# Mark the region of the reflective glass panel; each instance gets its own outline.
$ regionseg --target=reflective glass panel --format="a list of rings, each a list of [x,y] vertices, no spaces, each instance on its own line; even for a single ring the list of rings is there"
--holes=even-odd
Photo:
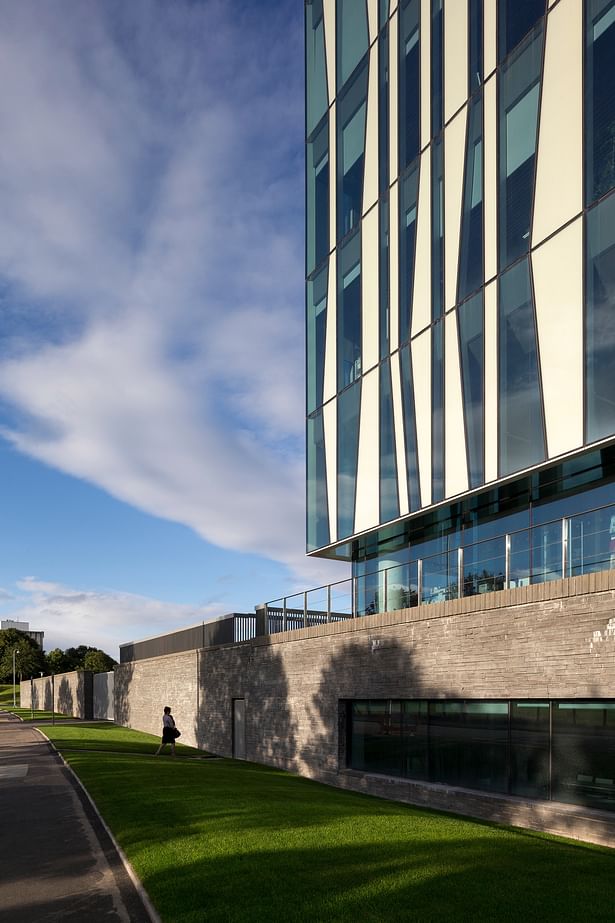
[[[418,604],[418,565],[416,560],[406,564],[402,564],[387,569],[387,602],[386,607],[387,611],[413,607]]]
[[[550,707],[548,702],[511,702],[510,709],[511,747],[510,752],[510,794],[534,798],[549,799],[549,737]]]
[[[426,604],[441,602],[458,597],[458,581],[457,551],[422,558],[422,584],[421,603]],[[418,549],[414,549],[413,553],[421,554]]]
[[[546,0],[498,0],[498,19],[499,35],[498,42],[500,63],[509,54],[544,14],[546,6]]]
[[[367,11],[365,0],[337,0],[336,16],[337,30],[337,86],[339,90],[350,76],[366,53],[369,45]]]
[[[401,4],[399,39],[400,44],[399,77],[399,165],[401,171],[417,157],[420,149],[420,51],[419,30],[420,0],[407,0]]]
[[[355,577],[357,616],[362,616],[374,614],[384,611],[384,596],[381,585],[382,581],[381,575],[376,571],[370,571],[369,573]]]
[[[418,183],[419,167],[418,161],[408,175],[402,180],[400,188],[400,229],[399,252],[399,338],[402,343],[406,342],[410,339],[411,310],[414,279],[416,240]]]
[[[585,343],[586,357],[586,422],[588,442],[600,439],[615,433],[615,195],[611,195],[587,214],[586,223],[586,244],[587,248],[585,281],[586,285]]]
[[[432,232],[432,253],[431,258],[432,280],[432,320],[437,320],[443,314],[444,300],[444,212],[443,189],[443,143],[441,138],[432,144],[431,153],[431,179],[432,185],[431,208]]]
[[[329,163],[328,140],[328,125],[326,121],[321,129],[307,147],[307,237],[306,244],[307,270],[308,274],[326,258],[329,252]]]
[[[478,94],[470,105],[466,153],[459,267],[458,300],[462,301],[482,285],[484,276],[483,263],[483,199],[482,134],[482,94]]]
[[[306,39],[306,76],[307,104],[306,119],[307,135],[311,133],[327,110],[328,106],[327,77],[326,73],[324,31],[323,6],[322,0],[307,0],[305,9],[306,21],[305,31]]]
[[[338,388],[340,390],[358,378],[361,372],[361,347],[362,337],[361,314],[361,234],[357,234],[343,247],[338,248],[338,294],[337,317]]]
[[[528,37],[511,59],[502,67],[499,80],[500,112],[499,135],[499,239],[500,269],[504,268],[527,251],[529,246],[531,211],[533,198],[538,110],[543,43],[542,29],[538,29]]]
[[[388,356],[390,349],[390,300],[389,277],[389,202],[388,196],[380,201],[379,208],[379,237],[380,241],[379,250],[379,348],[380,359]]]
[[[326,476],[326,463],[322,414],[321,411],[307,420],[307,539],[308,551],[326,545],[330,542]]]
[[[568,520],[568,569],[567,576],[571,576],[615,568],[615,505],[575,516]]]
[[[338,396],[338,434],[337,457],[338,474],[337,481],[337,494],[338,508],[337,513],[338,539],[352,534],[354,525],[355,494],[357,467],[361,384],[357,382]]]
[[[615,810],[615,703],[574,701],[553,703],[552,784],[552,797],[556,800],[583,805],[603,810]]]
[[[443,17],[442,0],[431,0],[431,133],[432,137],[436,135],[442,130],[443,123]]]
[[[438,322],[432,329],[432,489],[432,502],[437,502],[444,498],[444,346],[443,341],[444,335],[443,322]]]
[[[468,91],[470,95],[482,86],[483,78],[483,0],[469,0],[469,44],[468,67]]]
[[[464,414],[468,452],[470,487],[476,487],[484,482],[484,353],[483,330],[483,296],[480,292],[458,308],[459,334],[463,395]]]
[[[338,133],[338,239],[344,236],[357,227],[361,217],[364,171],[367,78],[367,69],[363,68],[338,102],[337,109]]]
[[[607,193],[615,184],[615,69],[612,64],[615,57],[615,3],[611,0],[586,0],[585,91],[586,205],[590,204]]]
[[[560,520],[546,525],[534,526],[531,531],[531,558],[532,568],[531,583],[542,583],[557,579],[561,579],[564,575],[562,571],[562,524]]]
[[[522,531],[513,533],[510,537],[509,572],[509,587],[512,588],[529,585],[531,572],[530,563],[530,534],[528,529]]]
[[[401,705],[399,701],[382,700],[384,701],[352,702],[351,761],[351,768],[401,776],[402,772]]]
[[[389,34],[387,26],[379,37],[379,55],[378,59],[379,75],[379,107],[378,111],[379,131],[379,190],[381,196],[387,191],[389,183]]]
[[[508,703],[483,701],[477,702],[440,702],[430,701],[429,706],[430,757],[430,781],[486,790],[506,792],[508,787],[507,756],[508,742]]]
[[[499,288],[499,472],[502,476],[543,461],[545,457],[542,405],[538,369],[535,320],[527,260],[523,260],[500,277]]]
[[[307,409],[309,414],[322,404],[324,375],[327,306],[328,270],[326,266],[307,286]]]
[[[505,560],[506,546],[505,536],[498,538],[476,543],[464,548],[463,562],[464,566],[463,596],[469,596],[505,589],[506,558]]]
[[[379,424],[380,456],[380,475],[379,480],[380,502],[380,523],[399,517],[399,506],[395,434],[390,361],[386,359],[381,365],[379,371],[380,395],[380,420]]]
[[[428,780],[429,776],[428,735],[428,703],[424,701],[410,701],[401,702],[402,712],[402,743],[403,775],[410,778],[420,780]]]
[[[408,491],[410,510],[420,508],[420,498],[418,466],[415,407],[414,396],[414,388],[410,347],[405,345],[400,351],[400,365],[402,400],[404,419],[404,430]]]

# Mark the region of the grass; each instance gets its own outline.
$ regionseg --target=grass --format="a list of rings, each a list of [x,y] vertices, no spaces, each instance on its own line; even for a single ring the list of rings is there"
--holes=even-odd
[[[19,717],[24,721],[39,721],[52,718],[53,714],[51,710],[40,710],[28,708],[15,707],[6,705],[5,710]],[[72,718],[72,716],[67,716],[60,713],[55,713],[55,719],[64,721],[77,720]]]
[[[252,921],[382,923],[386,921],[481,921],[577,921],[590,916],[592,923],[614,920],[615,880],[615,851],[436,813],[338,790],[262,766],[228,760],[145,759],[129,753],[104,753],[73,749],[106,742],[114,749],[152,742],[151,736],[118,728],[46,726],[46,730],[89,791],[130,860],[165,923],[201,923],[205,921]]]
[[[41,728],[61,752],[85,749],[118,753],[146,754],[152,756],[160,743],[160,737],[142,732],[116,726],[110,722],[86,724],[81,722],[56,727],[48,726]],[[205,757],[210,756],[203,751],[183,745],[178,742],[176,748],[177,756]],[[169,754],[168,745],[163,752]]]
[[[13,705],[13,685],[0,684],[0,709],[4,710],[8,707]],[[20,695],[20,689],[18,685],[16,688],[16,701],[19,701]]]

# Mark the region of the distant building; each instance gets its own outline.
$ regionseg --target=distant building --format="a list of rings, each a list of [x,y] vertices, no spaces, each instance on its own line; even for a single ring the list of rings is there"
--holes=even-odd
[[[35,641],[37,642],[41,649],[43,649],[44,631],[38,631],[30,630],[29,623],[7,619],[0,621],[0,630],[12,629],[20,631],[26,634]]]

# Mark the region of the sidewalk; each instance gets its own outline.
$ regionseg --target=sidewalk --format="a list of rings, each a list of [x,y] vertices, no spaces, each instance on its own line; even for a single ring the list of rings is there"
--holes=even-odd
[[[75,785],[71,776],[51,747],[33,728],[4,712],[0,713],[0,923],[102,923],[150,923],[150,917],[113,844],[90,805]]]

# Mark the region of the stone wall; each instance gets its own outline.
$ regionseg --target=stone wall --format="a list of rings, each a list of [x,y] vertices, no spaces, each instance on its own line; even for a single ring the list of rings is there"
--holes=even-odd
[[[548,829],[596,839],[596,826],[580,820],[592,811],[471,793],[443,786],[425,785],[348,772],[345,768],[344,700],[360,698],[545,698],[608,697],[615,696],[615,571],[611,571],[300,630],[231,645],[122,665],[116,669],[116,712],[119,722],[158,734],[163,705],[171,705],[184,740],[221,755],[232,756],[233,698],[246,700],[246,755],[249,760],[282,767],[326,782],[390,797],[508,822]],[[615,818],[596,822],[614,829]]]
[[[49,677],[41,677],[31,680],[23,681],[20,686],[21,706],[27,708],[51,710],[63,715],[86,719],[92,719],[92,690],[93,684],[92,673],[88,671],[76,671]]]
[[[100,719],[114,720],[114,671],[103,673],[98,673],[93,675],[93,718]]]

